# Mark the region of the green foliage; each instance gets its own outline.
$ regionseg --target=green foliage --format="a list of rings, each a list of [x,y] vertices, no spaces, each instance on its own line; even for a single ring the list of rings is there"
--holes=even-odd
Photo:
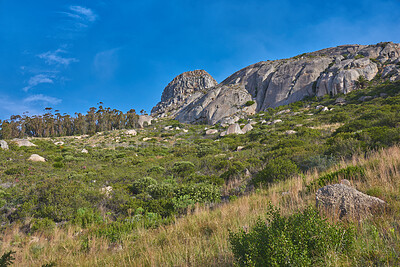
[[[157,183],[158,182],[154,179],[150,177],[142,177],[144,178],[140,178],[134,181],[132,185],[131,190],[134,194],[141,194],[139,193],[147,192],[148,187],[151,185],[156,185]]]
[[[53,230],[54,229],[56,225],[55,225],[54,221],[48,218],[42,218],[37,219],[33,219],[31,223],[31,231],[34,232],[48,232]]]
[[[183,177],[190,174],[194,172],[195,166],[192,162],[186,161],[182,161],[178,162],[175,162],[173,167],[172,169],[173,173],[181,177]]]
[[[277,181],[282,181],[290,178],[299,173],[297,165],[291,160],[286,158],[279,157],[269,161],[263,170],[258,173],[253,181],[254,185],[271,183]]]
[[[279,211],[270,205],[267,212],[267,222],[259,219],[256,223],[248,232],[241,230],[238,232],[230,232],[229,239],[236,261],[239,266],[311,266],[323,264],[323,259],[328,253],[333,252],[338,255],[345,255],[350,253],[355,239],[355,231],[351,228],[338,224],[337,225],[330,223],[313,208],[308,208],[302,212],[296,213],[288,217],[282,217]]]
[[[365,57],[365,56],[361,54],[357,54],[354,58],[356,59],[360,59]]]
[[[98,224],[102,222],[103,222],[103,220],[101,216],[91,209],[89,208],[79,208],[76,213],[75,218],[74,216],[73,223],[77,225],[78,225],[83,228],[87,228],[89,226],[93,224]]]
[[[13,255],[14,253],[15,255],[15,251],[7,251],[9,252],[5,252],[0,258],[0,267],[6,267],[12,265],[15,259]]]
[[[316,180],[307,185],[307,190],[310,191],[315,190],[328,184],[338,182],[341,177],[341,179],[354,180],[360,180],[364,179],[365,175],[365,170],[363,167],[357,166],[348,166],[348,167],[329,173],[326,174],[321,176]]]
[[[245,105],[245,106],[249,107],[247,106],[252,106],[255,102],[255,101],[250,100],[246,102]]]

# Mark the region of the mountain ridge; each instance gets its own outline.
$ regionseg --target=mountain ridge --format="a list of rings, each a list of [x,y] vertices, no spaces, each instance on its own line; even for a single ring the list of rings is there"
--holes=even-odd
[[[361,82],[368,82],[375,78],[381,78],[393,81],[400,79],[400,44],[389,42],[383,42],[373,45],[341,45],[295,56],[291,58],[268,61],[261,61],[248,66],[234,73],[218,84],[209,83],[205,86],[191,86],[188,91],[183,87],[179,90],[186,91],[185,95],[177,93],[166,101],[165,96],[152,111],[152,115],[156,117],[169,117],[185,123],[195,123],[204,122],[209,124],[224,123],[229,124],[256,112],[264,111],[268,108],[289,104],[301,100],[305,97],[310,96],[336,95],[342,93],[347,93],[362,86]],[[188,82],[186,77],[189,72],[185,72],[174,79],[173,83],[184,84]],[[171,82],[164,90],[163,95],[170,91]],[[209,80],[215,80],[207,72]],[[248,104],[254,102],[253,106]]]

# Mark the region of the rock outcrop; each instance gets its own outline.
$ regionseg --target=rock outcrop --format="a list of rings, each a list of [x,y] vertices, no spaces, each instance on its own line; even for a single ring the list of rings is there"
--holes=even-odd
[[[0,140],[0,148],[4,150],[8,150],[9,148],[9,147],[6,141],[2,140]]]
[[[340,219],[347,216],[353,217],[357,219],[362,219],[367,216],[371,215],[373,212],[378,211],[383,209],[386,203],[382,200],[378,198],[367,195],[346,184],[333,184],[335,185],[330,185],[320,188],[316,193],[316,204],[318,208],[324,209],[332,214],[338,214]]]
[[[157,116],[162,117],[169,116],[174,117],[179,110],[189,103],[190,103],[204,95],[208,89],[213,87],[218,84],[212,76],[203,70],[195,70],[182,73],[173,79],[165,88],[163,92],[161,97],[161,101],[153,108],[151,112],[153,116]]]
[[[211,124],[228,121],[235,117],[244,118],[248,114],[265,110],[270,107],[275,107],[301,100],[307,96],[322,96],[326,94],[335,95],[341,93],[347,93],[360,87],[359,79],[370,80],[379,75],[383,78],[393,81],[400,80],[400,44],[388,42],[374,45],[345,45],[304,54],[287,59],[271,61],[263,61],[249,66],[233,74],[218,85],[212,77],[204,71],[197,71],[184,73],[175,78],[165,89],[160,103],[152,111],[153,115],[161,117],[169,116],[185,123],[205,122]],[[253,106],[248,104],[254,101]]]

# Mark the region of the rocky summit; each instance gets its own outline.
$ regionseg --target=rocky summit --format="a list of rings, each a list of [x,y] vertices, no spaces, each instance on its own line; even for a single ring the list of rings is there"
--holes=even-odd
[[[205,94],[209,88],[216,86],[218,84],[214,78],[204,70],[195,70],[182,73],[173,79],[165,88],[163,92],[161,97],[161,101],[153,108],[151,112],[153,116],[165,117],[168,116],[175,116],[177,112],[181,110],[185,105],[192,102],[197,99],[201,96]]]
[[[282,105],[286,105],[303,99],[308,96],[336,95],[341,93],[345,94],[362,87],[364,82],[377,78],[381,78],[393,81],[400,79],[400,44],[387,42],[374,45],[345,45],[309,53],[305,53],[291,58],[272,61],[263,61],[249,66],[233,74],[219,84],[204,70],[186,72],[176,77],[165,89],[162,95],[161,100],[152,110],[152,116],[175,118],[181,122],[188,123],[205,122],[209,124],[222,123],[232,124],[247,115]]]

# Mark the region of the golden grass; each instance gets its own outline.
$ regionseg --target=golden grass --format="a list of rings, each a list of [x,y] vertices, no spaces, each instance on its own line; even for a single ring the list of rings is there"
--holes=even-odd
[[[193,213],[181,218],[177,218],[172,224],[153,229],[139,229],[126,237],[118,244],[110,244],[106,239],[91,237],[85,250],[82,245],[82,234],[80,229],[71,227],[67,229],[56,228],[51,234],[43,235],[36,234],[29,236],[23,234],[17,226],[7,230],[2,236],[0,245],[1,251],[13,250],[17,252],[15,266],[40,266],[46,263],[54,262],[59,266],[221,266],[231,266],[235,263],[228,241],[229,231],[250,227],[260,217],[264,216],[268,202],[280,208],[283,214],[287,215],[304,208],[309,205],[315,205],[314,194],[305,195],[298,193],[305,189],[305,184],[318,177],[318,172],[307,173],[304,178],[298,177],[262,189],[212,210],[206,207],[197,207]],[[366,170],[366,181],[351,181],[355,187],[364,192],[371,192],[387,201],[393,211],[400,205],[399,197],[400,189],[400,147],[396,146],[371,153],[367,158],[359,156],[335,166],[331,171],[351,165],[357,165],[364,166]],[[387,225],[394,221],[400,222],[393,212],[376,219],[387,221],[382,225],[382,231],[395,231]],[[332,265],[338,264],[337,258],[327,255],[327,261]],[[394,241],[400,240],[400,233],[395,232]],[[367,239],[362,245],[369,244]],[[347,265],[351,263],[340,263]]]

